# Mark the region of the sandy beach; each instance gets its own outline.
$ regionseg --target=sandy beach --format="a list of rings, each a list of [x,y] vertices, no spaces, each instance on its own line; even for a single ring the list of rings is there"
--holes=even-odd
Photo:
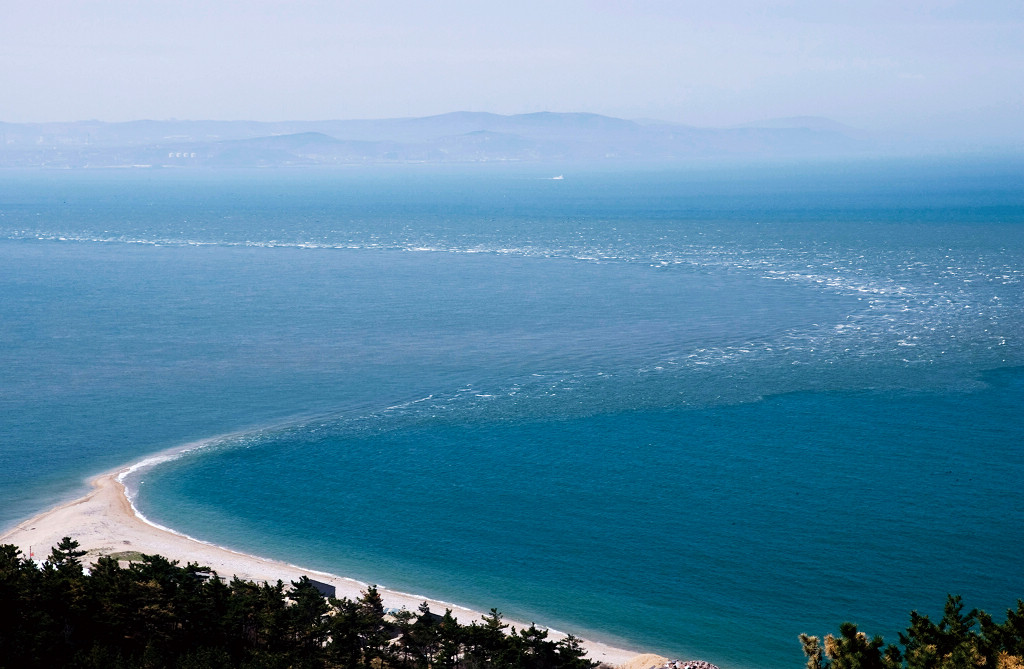
[[[356,598],[369,585],[356,580],[242,553],[194,539],[150,524],[137,515],[119,478],[132,467],[127,467],[95,477],[90,482],[93,490],[84,497],[65,503],[20,523],[0,536],[0,544],[14,544],[28,557],[31,551],[40,562],[48,556],[51,548],[65,536],[71,536],[88,552],[82,561],[87,565],[101,556],[133,551],[149,554],[158,554],[181,563],[195,562],[213,569],[222,577],[235,576],[260,583],[297,580],[303,575],[335,586],[337,597]],[[443,612],[447,607],[463,625],[481,617],[480,612],[444,602],[379,588],[386,607],[415,609],[426,600],[433,611]],[[637,656],[637,652],[584,640],[589,657],[611,665],[622,665]],[[511,625],[521,628],[529,625],[509,620]],[[558,639],[564,636],[551,629],[551,638]]]

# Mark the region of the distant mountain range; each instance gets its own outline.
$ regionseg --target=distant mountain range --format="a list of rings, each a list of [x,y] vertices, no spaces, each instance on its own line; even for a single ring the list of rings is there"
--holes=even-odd
[[[399,163],[564,162],[670,162],[713,157],[754,158],[840,156],[870,153],[878,148],[859,132],[830,120],[814,117],[779,119],[727,128],[701,128],[656,121],[634,121],[586,113],[538,113],[507,116],[489,113],[457,112],[428,117],[369,120],[265,122],[235,121],[140,121],[113,123],[94,121],[28,124],[0,123],[0,167],[100,168],[105,167],[267,167]]]

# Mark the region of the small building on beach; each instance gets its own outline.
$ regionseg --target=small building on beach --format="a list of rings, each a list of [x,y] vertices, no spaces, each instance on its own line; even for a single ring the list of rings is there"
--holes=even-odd
[[[318,581],[310,578],[309,581],[324,597],[336,597],[336,589],[334,585],[327,583]]]

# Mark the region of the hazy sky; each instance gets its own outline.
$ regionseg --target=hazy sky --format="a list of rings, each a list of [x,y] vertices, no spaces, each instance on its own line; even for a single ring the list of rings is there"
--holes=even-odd
[[[1024,0],[923,1],[829,0],[609,1],[363,0],[10,0],[0,11],[0,121],[128,120],[146,118],[286,120],[418,116],[457,110],[489,111],[506,114],[539,111],[587,111],[631,118],[656,118],[696,125],[719,126],[782,116],[821,115],[862,128],[1024,135]]]

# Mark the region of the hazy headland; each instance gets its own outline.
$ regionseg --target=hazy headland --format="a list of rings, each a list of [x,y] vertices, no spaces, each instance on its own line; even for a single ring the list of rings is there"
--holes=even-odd
[[[639,162],[665,164],[711,159],[797,159],[880,155],[907,152],[910,146],[894,138],[864,132],[824,118],[804,117],[777,119],[728,127],[699,127],[652,120],[631,120],[587,113],[539,113],[508,115],[477,112],[455,112],[419,118],[269,122],[237,121],[140,120],[128,122],[0,123],[0,166],[66,168],[151,167],[266,167],[412,163],[501,163],[584,162],[594,165],[619,165]]]

